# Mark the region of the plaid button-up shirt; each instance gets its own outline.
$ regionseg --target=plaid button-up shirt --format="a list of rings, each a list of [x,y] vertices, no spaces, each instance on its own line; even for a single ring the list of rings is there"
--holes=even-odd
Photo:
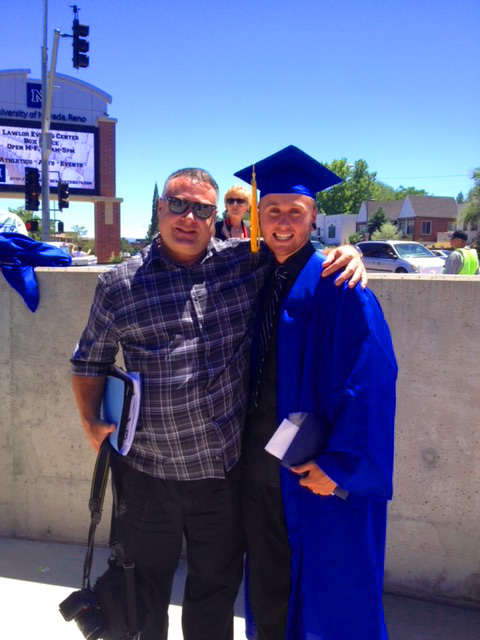
[[[140,372],[142,384],[142,400],[136,436],[126,462],[135,468],[160,478],[182,480],[221,478],[239,459],[242,433],[247,401],[249,352],[258,292],[270,267],[270,258],[265,252],[251,254],[248,242],[237,240],[223,242],[212,240],[203,259],[191,267],[180,266],[164,256],[155,243],[119,267],[100,275],[88,322],[71,359],[73,374],[83,376],[102,376],[107,373],[121,344],[127,370]]]

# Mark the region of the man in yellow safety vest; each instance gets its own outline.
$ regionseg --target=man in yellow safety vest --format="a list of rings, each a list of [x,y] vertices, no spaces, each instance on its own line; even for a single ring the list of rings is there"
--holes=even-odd
[[[466,246],[468,237],[466,232],[458,230],[453,233],[450,243],[453,250],[446,261],[443,274],[471,275],[475,275],[479,273],[479,261],[477,251]]]

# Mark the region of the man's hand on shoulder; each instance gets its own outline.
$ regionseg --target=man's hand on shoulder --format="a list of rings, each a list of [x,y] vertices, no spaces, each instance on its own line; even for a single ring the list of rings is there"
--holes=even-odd
[[[368,280],[366,270],[360,252],[352,245],[342,245],[339,247],[324,251],[327,257],[323,264],[323,271],[322,276],[327,277],[332,274],[343,268],[343,272],[335,279],[335,285],[339,286],[348,280],[348,285],[350,289],[360,282],[362,289],[366,288]]]

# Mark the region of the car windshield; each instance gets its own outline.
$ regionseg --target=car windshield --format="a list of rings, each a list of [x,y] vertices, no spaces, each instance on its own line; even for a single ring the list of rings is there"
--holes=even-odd
[[[421,258],[436,257],[432,252],[422,245],[418,243],[403,243],[401,244],[396,244],[395,249],[400,256],[400,257],[405,259],[412,258]]]

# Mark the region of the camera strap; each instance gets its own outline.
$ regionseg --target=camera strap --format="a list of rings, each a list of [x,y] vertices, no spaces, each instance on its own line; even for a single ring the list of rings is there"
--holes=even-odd
[[[84,562],[83,575],[83,587],[90,587],[90,575],[93,557],[95,530],[101,519],[104,500],[110,467],[111,447],[108,438],[105,438],[99,450],[96,461],[93,475],[89,502],[89,506],[91,521],[88,535],[87,550]]]
[[[111,462],[111,458],[113,450],[108,437],[103,442],[98,453],[93,474],[89,504],[91,520],[88,536],[87,548],[83,570],[83,588],[91,589],[90,578],[93,557],[95,532],[101,518]],[[132,639],[138,638],[138,622],[136,598],[135,571],[135,566],[133,561],[124,558],[122,564],[124,572],[127,607],[127,615],[128,637]],[[112,517],[112,525],[116,517],[113,512]],[[116,498],[114,495],[114,511]]]

